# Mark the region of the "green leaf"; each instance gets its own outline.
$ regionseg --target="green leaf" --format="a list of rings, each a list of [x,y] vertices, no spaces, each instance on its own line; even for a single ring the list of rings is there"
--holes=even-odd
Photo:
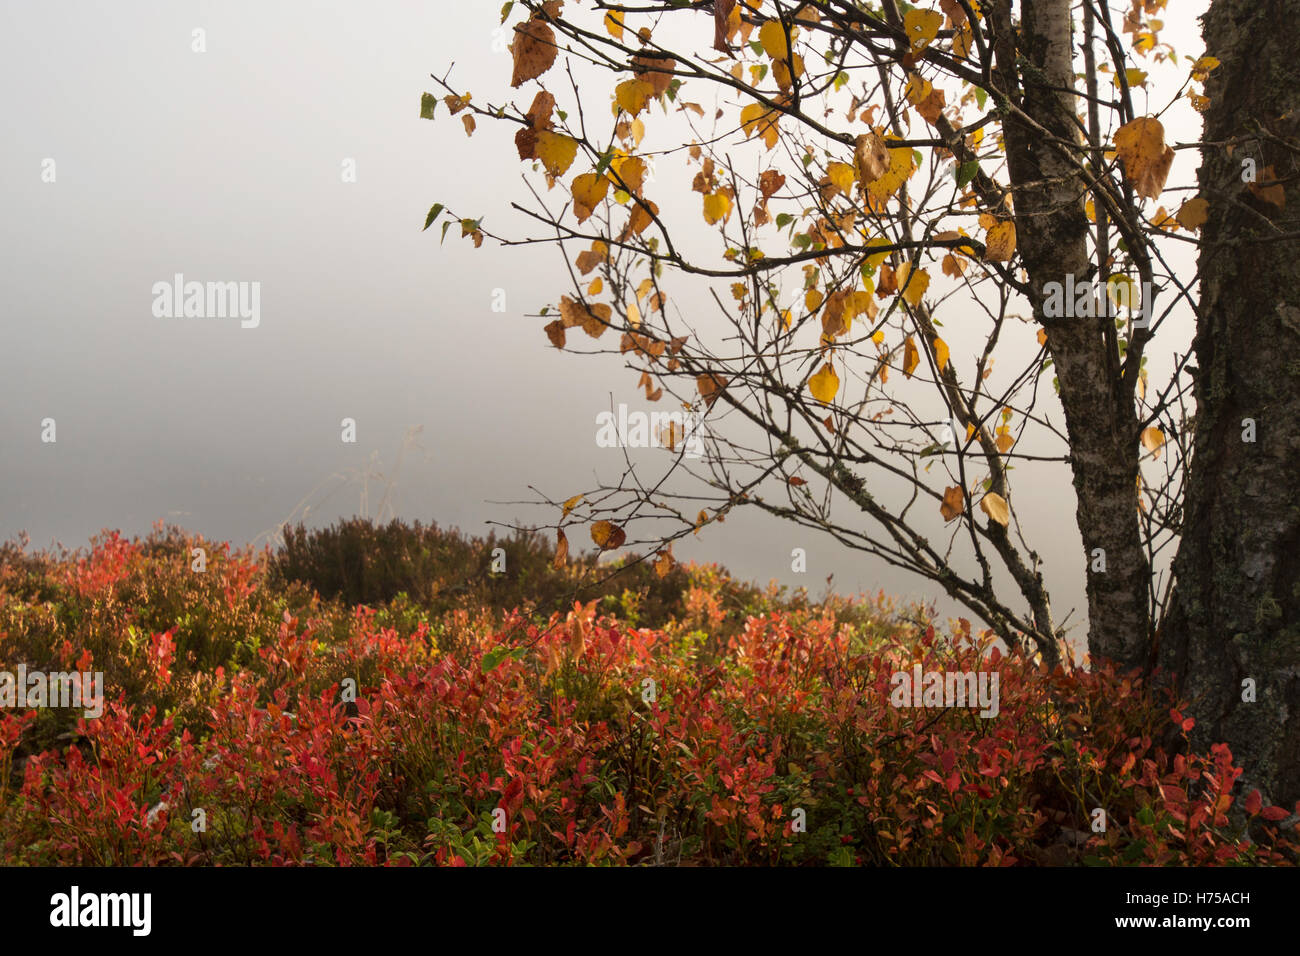
[[[449,219],[443,223],[441,234],[441,242],[445,242],[446,233],[448,229],[454,220]]]
[[[794,221],[794,217],[786,213],[779,213],[776,217],[775,221],[778,228],[784,228]]]
[[[965,188],[975,177],[979,170],[980,166],[978,160],[972,160],[959,166],[956,173],[956,180],[958,188]]]
[[[979,109],[983,111],[987,98],[987,91],[982,88],[977,88],[975,91],[975,95]]]
[[[828,856],[828,865],[832,867],[854,867],[854,855],[848,846],[840,846],[833,849]]]
[[[485,654],[481,662],[481,673],[486,675],[496,669],[502,662],[508,658],[521,659],[525,653],[525,648],[510,648],[502,646],[494,649]]]
[[[500,22],[504,24],[510,13],[514,4],[514,0],[507,0],[501,8],[501,17]]]
[[[434,115],[438,100],[432,93],[424,92],[421,99],[420,118],[432,120],[436,117]]]
[[[422,231],[426,231],[438,217],[444,209],[444,205],[440,203],[435,203],[429,211]]]

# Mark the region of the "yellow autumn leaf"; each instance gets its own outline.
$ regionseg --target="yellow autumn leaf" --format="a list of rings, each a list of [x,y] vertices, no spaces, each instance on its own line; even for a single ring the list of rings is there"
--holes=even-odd
[[[634,117],[643,109],[654,94],[654,84],[646,80],[634,78],[620,83],[615,87],[615,97],[618,107]]]
[[[743,108],[740,115],[742,130],[748,138],[757,135],[762,137],[769,150],[775,147],[779,137],[779,132],[777,126],[779,115],[774,111],[768,110],[762,103],[755,103]]]
[[[773,76],[781,90],[788,91],[792,85],[791,68],[783,58],[774,61],[772,68]],[[792,58],[794,77],[801,77],[804,72],[803,60],[798,53],[793,53]]]
[[[873,269],[877,267],[888,258],[891,250],[887,248],[884,252],[870,253],[866,258],[866,266]],[[888,247],[893,245],[889,239],[881,237],[882,238],[871,239],[865,244],[867,249],[883,246]]]
[[[1165,144],[1163,124],[1155,117],[1139,117],[1120,127],[1115,136],[1115,149],[1117,157],[1123,162],[1126,176],[1134,186],[1139,196],[1152,199],[1157,198],[1163,190],[1174,158],[1174,150]]]
[[[984,257],[986,261],[1001,262],[1010,261],[1015,252],[1017,239],[1014,221],[1008,220],[996,224],[989,229],[986,236],[986,249]]]
[[[937,11],[913,9],[904,15],[904,28],[913,53],[919,53],[933,42],[944,22],[944,15]]]
[[[1165,441],[1165,437],[1162,431],[1156,427],[1147,427],[1141,434],[1141,444],[1148,451],[1152,453],[1153,457],[1158,459]]]
[[[915,170],[913,152],[911,148],[889,148],[889,166],[885,173],[868,185],[868,192],[878,202],[882,202],[896,193]]]
[[[705,221],[710,224],[715,224],[720,221],[724,221],[729,217],[732,207],[731,198],[724,192],[718,192],[704,197],[703,208]]]
[[[875,319],[878,309],[872,294],[873,286],[869,279],[865,281],[866,289],[854,291],[849,298],[849,306],[848,310],[853,318],[865,314],[871,319]]]
[[[897,280],[904,299],[913,307],[919,307],[930,280],[928,273],[923,269],[913,270],[913,263],[903,263],[900,267],[897,274]]]
[[[1118,272],[1107,279],[1106,288],[1108,299],[1117,306],[1133,311],[1140,308],[1140,293],[1135,282],[1128,276]]]
[[[823,293],[819,290],[814,288],[808,290],[805,294],[805,309],[810,313],[814,312],[819,308],[822,303],[824,298]]]
[[[1221,65],[1220,60],[1212,56],[1202,56],[1194,62],[1191,70],[1192,78],[1199,82],[1203,82],[1208,78],[1208,74]]]
[[[1176,219],[1182,226],[1190,231],[1198,231],[1208,219],[1208,201],[1202,198],[1196,197],[1185,202],[1176,215]]]
[[[827,167],[827,176],[836,187],[845,195],[850,195],[856,176],[854,167],[848,164],[840,162],[830,162]]]
[[[839,378],[830,364],[826,362],[820,370],[809,379],[809,388],[814,398],[822,404],[829,404],[834,400],[838,392],[839,384]]]
[[[566,518],[570,513],[583,499],[584,495],[578,494],[566,500],[562,505],[563,511],[562,517]]]
[[[587,289],[587,295],[593,297],[599,295],[603,290],[603,279],[600,277],[596,277],[589,285]]]
[[[575,159],[578,145],[577,140],[565,135],[548,130],[537,131],[536,151],[537,157],[552,176],[559,176],[564,174]]]
[[[989,492],[980,500],[980,508],[991,519],[1006,528],[1009,524],[1009,507],[1006,501],[997,493]]]
[[[785,30],[780,20],[770,18],[761,25],[759,33],[759,42],[767,54],[774,60],[783,60],[788,58],[789,53]],[[791,33],[795,32],[792,27]]]
[[[609,179],[593,172],[575,176],[571,187],[574,213],[580,224],[586,220],[605,197],[609,186]]]
[[[909,76],[905,91],[905,96],[911,104],[917,105],[928,98],[933,90],[933,85],[918,74],[914,73]]]
[[[917,367],[919,363],[919,352],[912,336],[908,336],[905,343],[905,351],[903,371],[906,377],[910,378]]]
[[[615,12],[611,11],[606,13],[604,23],[606,29],[609,34],[616,39],[621,40],[623,35],[624,25],[624,14],[621,12]]]

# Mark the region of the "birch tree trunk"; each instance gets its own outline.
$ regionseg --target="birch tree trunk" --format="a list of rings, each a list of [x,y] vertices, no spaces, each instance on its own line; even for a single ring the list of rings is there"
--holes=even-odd
[[[1261,788],[1266,802],[1289,806],[1300,796],[1300,467],[1300,244],[1296,237],[1300,195],[1300,0],[1214,0],[1202,24],[1208,53],[1222,62],[1209,79],[1200,188],[1209,205],[1201,253],[1201,290],[1195,346],[1199,372],[1196,384],[1197,416],[1173,606],[1160,636],[1157,661],[1193,703],[1193,744],[1227,741],[1244,773],[1244,786]]]

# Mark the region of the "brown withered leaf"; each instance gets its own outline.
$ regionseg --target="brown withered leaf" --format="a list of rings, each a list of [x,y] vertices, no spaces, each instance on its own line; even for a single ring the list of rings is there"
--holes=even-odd
[[[556,42],[554,32],[545,22],[535,16],[515,27],[515,36],[510,48],[513,60],[512,88],[516,88],[529,80],[538,78],[554,64],[557,54]]]
[[[729,19],[735,4],[735,0],[714,0],[714,22],[715,28],[714,49],[724,53],[729,53],[728,34]]]
[[[567,564],[568,556],[568,541],[563,529],[557,529],[557,544],[553,560],[553,567],[558,570]]]
[[[640,53],[631,60],[633,75],[650,83],[653,88],[653,95],[658,97],[667,91],[674,78],[670,71],[675,67],[675,60],[671,57],[657,57]]]
[[[697,376],[697,388],[705,402],[710,409],[728,383],[727,379],[715,373],[707,373]]]
[[[874,131],[857,136],[855,150],[855,163],[859,179],[865,185],[880,179],[890,169],[891,161],[889,150],[883,138]]]
[[[604,242],[597,241],[593,243],[592,248],[579,254],[575,260],[575,264],[581,275],[587,275],[599,265],[608,260],[608,247]]]
[[[536,158],[537,131],[531,127],[523,126],[515,133],[515,142],[520,159],[525,161]]]
[[[759,178],[759,188],[765,201],[782,188],[786,181],[786,176],[775,170],[770,169],[762,172]]]
[[[880,263],[876,286],[876,295],[881,298],[885,298],[896,293],[899,289],[896,271],[887,263]]]
[[[546,90],[541,90],[535,96],[526,116],[529,124],[534,130],[551,129],[552,125],[551,116],[556,102],[554,96]]]
[[[564,348],[566,339],[565,327],[562,320],[558,319],[547,324],[544,328],[544,330],[553,346],[559,349]]]

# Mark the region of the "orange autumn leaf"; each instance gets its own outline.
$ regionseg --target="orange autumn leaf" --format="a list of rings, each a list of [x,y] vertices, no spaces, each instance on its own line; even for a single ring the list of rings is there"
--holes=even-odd
[[[917,367],[919,363],[919,352],[912,336],[908,336],[905,343],[905,353],[903,369],[905,376],[910,378]]]
[[[941,505],[941,515],[945,523],[950,521],[964,513],[964,496],[962,488],[958,486],[954,486],[945,489]]]
[[[696,382],[698,391],[708,407],[712,406],[728,383],[727,379],[715,373],[706,373],[698,376]]]
[[[563,567],[567,564],[568,556],[568,541],[563,529],[557,529],[557,544],[552,564],[554,568],[559,569]]]
[[[590,531],[593,542],[602,550],[613,550],[622,546],[627,538],[624,530],[606,519],[594,523]]]
[[[1123,125],[1115,134],[1115,150],[1117,158],[1123,162],[1126,177],[1134,186],[1139,196],[1151,199],[1157,198],[1163,190],[1175,155],[1174,150],[1165,143],[1163,124],[1155,117],[1139,117]]]

